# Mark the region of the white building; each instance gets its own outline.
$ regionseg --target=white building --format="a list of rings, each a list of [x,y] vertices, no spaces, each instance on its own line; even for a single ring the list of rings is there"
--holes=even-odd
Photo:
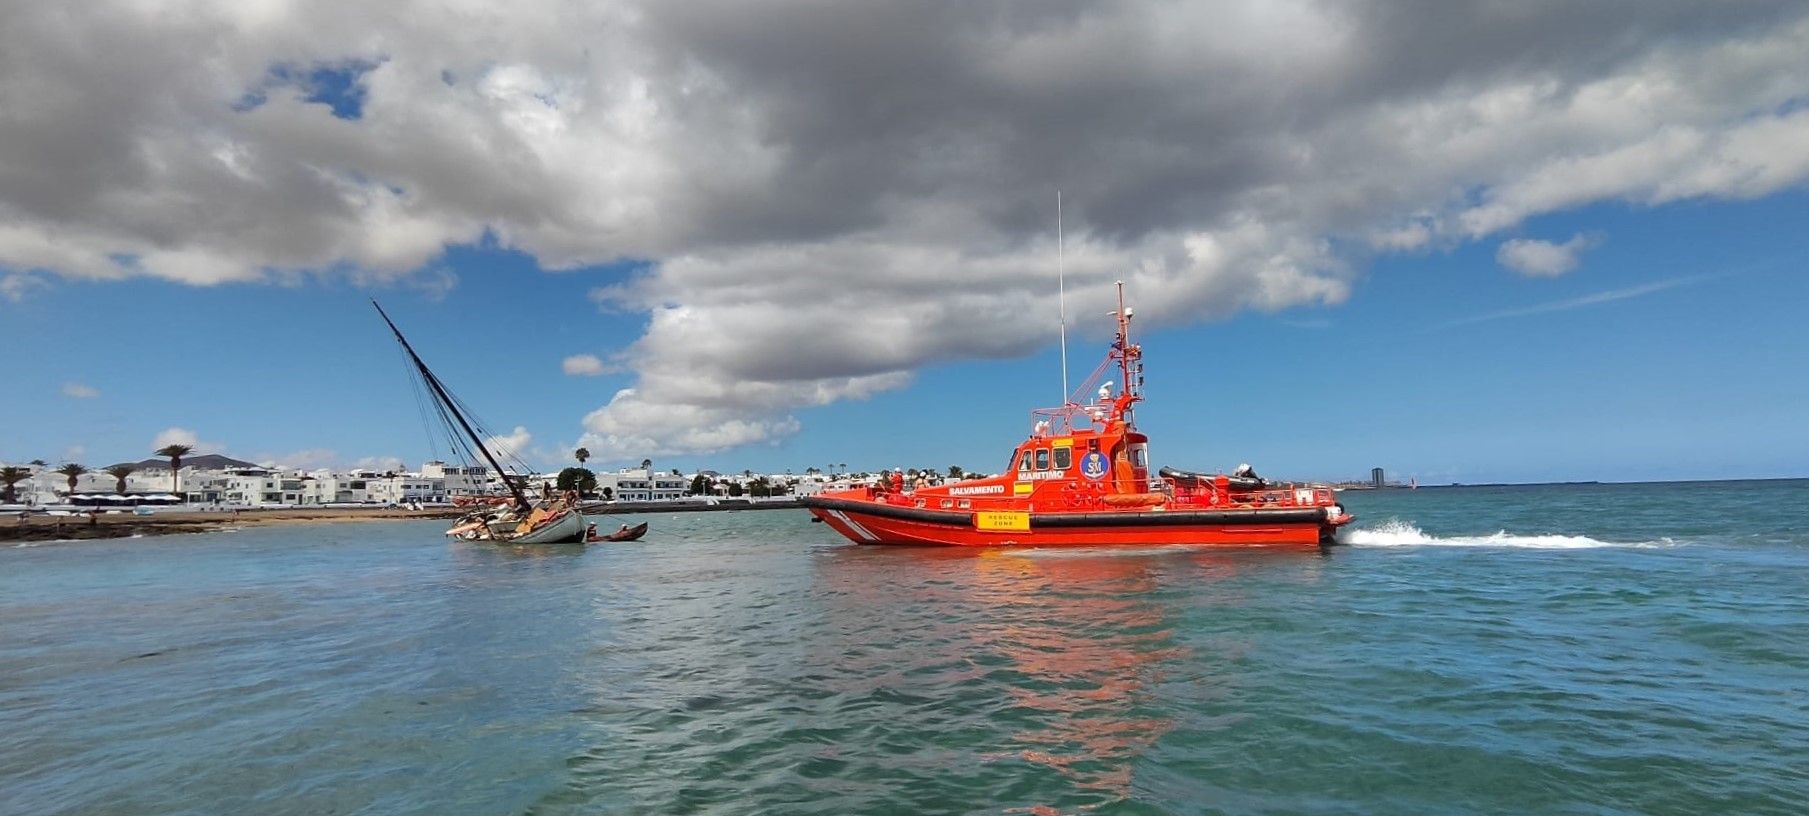
[[[210,471],[199,469],[192,473],[184,468],[182,489],[189,504],[218,504],[239,507],[273,507],[301,505],[308,490],[305,479],[300,473],[286,473],[266,467],[255,466]]]
[[[598,489],[600,493],[604,487],[611,487],[614,499],[620,501],[669,501],[683,499],[691,480],[681,475],[656,472],[651,473],[643,469],[622,469],[612,473],[598,474]]]
[[[343,473],[321,470],[311,473],[306,478],[310,486],[302,502],[308,504],[374,504],[443,503],[448,501],[447,479],[415,473],[390,474],[364,469],[356,469]]]
[[[404,473],[369,483],[374,489],[372,493],[379,503],[389,504],[430,503],[443,503],[448,500],[445,478],[429,478],[417,473]]]
[[[792,494],[798,496],[812,496],[822,492],[827,481],[824,477],[816,475],[808,475],[799,478],[791,484]]]
[[[467,466],[450,464],[437,460],[424,463],[419,473],[421,478],[442,480],[444,487],[444,493],[448,496],[469,496],[500,495],[509,492],[499,479],[495,478],[488,467],[480,465]]]

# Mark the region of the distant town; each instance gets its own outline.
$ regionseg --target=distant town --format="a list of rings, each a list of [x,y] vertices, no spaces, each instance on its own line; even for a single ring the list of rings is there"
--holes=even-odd
[[[301,470],[245,461],[218,454],[184,454],[173,464],[169,458],[155,458],[92,469],[78,464],[51,465],[43,460],[0,467],[0,505],[110,507],[173,505],[267,508],[440,505],[465,499],[509,495],[509,481],[532,493],[573,490],[603,502],[656,502],[703,498],[761,499],[808,495],[878,478],[878,473],[845,471],[846,465],[807,468],[803,473],[773,473],[659,470],[647,459],[637,468],[595,470],[582,466],[587,456],[575,458],[579,465],[545,473],[496,472],[488,466],[427,461],[416,470],[330,469]],[[917,485],[981,475],[952,465],[944,470],[904,469],[904,476]]]
[[[879,472],[850,472],[841,464],[782,473],[659,470],[647,459],[639,467],[606,470],[584,467],[589,454],[581,448],[574,457],[578,465],[551,472],[496,472],[488,466],[428,461],[415,470],[333,469],[304,470],[250,462],[218,454],[181,453],[174,464],[168,456],[92,469],[71,462],[54,467],[42,460],[0,467],[0,505],[36,507],[126,507],[172,505],[232,508],[280,508],[442,505],[466,499],[509,495],[509,481],[534,494],[575,489],[588,498],[605,502],[672,502],[701,499],[768,499],[811,495],[881,478]],[[909,484],[922,486],[987,475],[952,465],[944,469],[905,468],[902,474]],[[1369,480],[1333,483],[1340,489],[1376,489],[1414,486],[1386,479],[1382,468],[1375,468]]]

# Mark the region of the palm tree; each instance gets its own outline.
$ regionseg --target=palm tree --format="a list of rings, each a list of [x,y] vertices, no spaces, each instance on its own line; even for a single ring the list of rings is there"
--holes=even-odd
[[[182,456],[189,454],[194,449],[190,446],[179,444],[170,444],[156,451],[157,455],[166,457],[171,460],[172,481],[172,493],[180,497],[178,474]]]
[[[60,474],[65,476],[69,489],[69,494],[74,494],[77,484],[78,478],[89,471],[86,467],[76,463],[67,463],[55,471]]]
[[[16,502],[16,484],[32,477],[31,469],[9,466],[0,469],[0,484],[5,488],[0,493],[4,498],[4,503],[11,504]]]
[[[28,463],[32,465],[41,468],[48,467],[48,463],[44,460],[40,459],[34,459]]]
[[[591,455],[587,448],[583,447],[579,447],[574,452],[574,456],[581,468]]]
[[[651,476],[651,467],[652,463],[651,459],[642,459],[641,466],[644,472]]]
[[[122,494],[126,493],[126,478],[138,469],[133,465],[127,464],[119,464],[105,468],[105,472],[112,476],[116,479],[116,492]]]

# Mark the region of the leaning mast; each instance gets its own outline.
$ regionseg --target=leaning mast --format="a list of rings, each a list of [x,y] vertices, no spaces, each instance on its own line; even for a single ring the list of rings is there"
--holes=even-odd
[[[457,422],[509,489],[521,510],[525,512],[531,510],[532,506],[521,489],[507,474],[460,411],[441,382],[426,365],[380,305],[373,298],[372,303],[418,370],[431,391],[444,408]]]

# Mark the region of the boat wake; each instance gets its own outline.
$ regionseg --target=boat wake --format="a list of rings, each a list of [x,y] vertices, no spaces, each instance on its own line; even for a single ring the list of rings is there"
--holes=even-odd
[[[1410,523],[1391,518],[1375,527],[1343,530],[1339,535],[1339,541],[1347,545],[1372,547],[1441,546],[1547,549],[1634,548],[1673,547],[1675,543],[1669,539],[1640,542],[1612,542],[1581,536],[1551,534],[1543,535],[1520,535],[1502,531],[1486,536],[1431,536]]]

